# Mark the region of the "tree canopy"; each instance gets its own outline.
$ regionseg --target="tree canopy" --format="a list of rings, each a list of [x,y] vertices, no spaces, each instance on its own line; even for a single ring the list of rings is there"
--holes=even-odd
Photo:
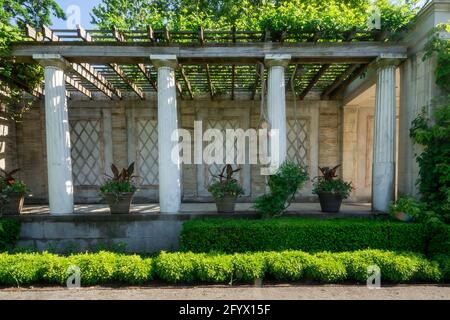
[[[122,30],[141,29],[150,24],[155,29],[166,27],[172,30],[194,30],[200,27],[207,29],[228,30],[234,26],[240,30],[246,30],[303,31],[321,30],[325,32],[348,30],[354,28],[363,30],[368,28],[367,21],[371,13],[372,3],[378,7],[381,15],[381,28],[392,31],[396,31],[407,26],[414,16],[416,0],[405,1],[371,0],[197,0],[193,1],[183,0],[103,0],[92,12],[92,22],[96,24],[102,29],[110,29],[114,26]]]

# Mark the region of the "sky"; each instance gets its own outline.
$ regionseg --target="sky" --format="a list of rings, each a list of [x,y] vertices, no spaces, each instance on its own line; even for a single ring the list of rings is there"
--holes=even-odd
[[[59,19],[55,17],[52,19],[53,23],[52,28],[55,29],[74,29],[76,24],[80,24],[86,29],[92,29],[96,27],[91,24],[91,18],[90,13],[93,7],[97,6],[102,0],[55,0],[59,5],[66,13],[67,19],[66,21]]]

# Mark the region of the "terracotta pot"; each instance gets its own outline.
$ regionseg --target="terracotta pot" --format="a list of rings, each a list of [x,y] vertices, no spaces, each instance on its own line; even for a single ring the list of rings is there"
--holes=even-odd
[[[318,194],[321,208],[322,213],[323,212],[339,212],[342,202],[342,198],[340,195],[332,193],[320,193],[322,194]]]
[[[103,194],[104,197],[106,201],[110,208],[110,213],[113,214],[128,214],[130,211],[130,207],[134,193],[135,192],[123,192],[116,196],[116,194],[111,193],[107,193]]]
[[[13,193],[9,193],[8,196],[8,202],[2,207],[1,212],[5,215],[19,215],[22,211],[24,203],[25,195],[26,194],[22,193],[15,192]]]
[[[234,213],[235,211],[235,209],[236,197],[232,196],[225,196],[222,198],[216,198],[215,200],[218,213]]]

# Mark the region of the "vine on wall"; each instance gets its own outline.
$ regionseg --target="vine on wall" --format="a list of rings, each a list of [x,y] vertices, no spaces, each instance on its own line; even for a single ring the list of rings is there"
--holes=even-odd
[[[436,67],[435,71],[436,83],[442,91],[442,95],[443,101],[436,108],[431,119],[424,110],[413,120],[410,135],[414,142],[423,146],[423,152],[415,158],[419,166],[419,178],[417,182],[423,203],[428,211],[427,213],[430,218],[436,220],[438,219],[450,223],[450,40],[441,37],[442,32],[450,32],[450,25],[440,25],[436,29],[426,47],[426,53],[423,60],[436,56]]]

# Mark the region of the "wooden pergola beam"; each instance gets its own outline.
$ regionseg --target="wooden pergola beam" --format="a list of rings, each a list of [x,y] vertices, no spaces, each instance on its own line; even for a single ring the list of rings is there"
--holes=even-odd
[[[214,98],[214,90],[211,78],[209,66],[210,65],[206,64],[205,67],[207,79],[208,85],[209,90],[211,99],[212,101]]]
[[[330,66],[329,64],[325,64],[321,66],[321,67],[318,71],[313,77],[308,84],[304,90],[300,93],[299,98],[301,100],[305,99],[304,98],[315,85],[320,79],[325,72],[327,71]]]
[[[262,72],[261,68],[259,64],[258,63],[255,67],[256,71],[255,73],[255,77],[254,84],[252,88],[251,99],[254,100],[255,98],[257,89],[260,79],[263,75],[261,74]]]
[[[351,75],[331,92],[328,94],[329,98],[334,99],[340,97],[341,94],[344,89],[353,81],[360,76],[367,70],[368,66],[367,64],[365,65],[361,65],[356,68]]]
[[[155,81],[147,70],[145,66],[145,64],[141,63],[136,64],[136,65],[139,70],[149,82],[152,86],[155,91],[157,91],[157,86]],[[118,42],[124,42],[126,41],[125,37],[122,32],[121,32],[115,27],[113,27],[113,34],[115,38]],[[153,31],[150,32],[153,38]],[[150,30],[152,29],[149,25]]]
[[[80,82],[73,79],[67,75],[65,75],[65,82],[67,83],[86,96],[90,99],[92,99],[92,93],[80,83]]]
[[[185,64],[224,63],[233,64],[253,64],[258,61],[262,61],[267,54],[291,54],[291,63],[310,64],[330,64],[334,63],[349,64],[364,64],[372,62],[379,56],[388,55],[397,58],[405,58],[407,47],[397,43],[359,42],[313,43],[308,42],[283,44],[278,42],[266,43],[260,42],[240,44],[215,45],[193,46],[166,45],[150,46],[132,42],[114,43],[97,43],[93,42],[87,43],[71,41],[67,42],[59,42],[20,42],[13,44],[11,55],[21,62],[31,61],[33,54],[59,54],[65,57],[69,62],[84,62],[100,64],[117,63],[130,64],[147,63],[150,54],[176,55],[179,62]]]
[[[323,93],[321,95],[321,99],[324,100],[329,99],[330,94],[343,83],[348,76],[356,70],[359,66],[360,65],[355,64],[354,65],[350,65],[343,73],[334,80],[334,82],[324,89]]]
[[[114,62],[112,63],[108,63],[108,66],[127,84],[142,100],[146,97],[145,96],[142,90],[133,82],[129,79],[128,78],[126,74],[119,65],[119,64]],[[81,39],[86,42],[92,42],[92,38],[87,31],[80,26],[78,26],[78,33]],[[118,30],[113,30],[114,35],[117,35],[114,33]]]
[[[191,99],[193,99],[193,92],[191,84],[185,72],[184,66],[180,64],[179,66],[180,68],[180,72],[182,77],[184,81],[189,94]]]
[[[107,88],[108,87],[102,83],[108,82],[104,78],[97,73],[93,67],[86,63],[76,64],[78,63],[70,63],[71,66],[74,72],[75,72],[80,76],[84,78],[91,83],[98,89],[111,99],[114,92],[112,90]],[[27,36],[36,41],[42,41],[43,39],[47,39],[51,41],[60,41],[59,37],[50,29],[46,26],[42,26],[42,35],[37,33],[35,29],[28,25],[27,24],[26,29]],[[78,83],[79,84],[73,87],[79,88],[80,92],[81,92],[90,98],[92,98],[92,94],[90,94],[90,91]],[[72,83],[76,84],[70,77],[66,77],[64,80],[70,84]],[[116,93],[116,94],[120,95],[120,92]]]

